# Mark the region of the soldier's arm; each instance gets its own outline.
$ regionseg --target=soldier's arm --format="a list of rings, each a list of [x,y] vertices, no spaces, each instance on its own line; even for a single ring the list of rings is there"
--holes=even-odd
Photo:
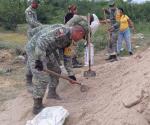
[[[108,30],[110,32],[114,31],[115,29],[119,29],[120,24],[118,23],[120,22],[117,22],[111,26]]]
[[[118,29],[120,25],[119,22],[116,22],[116,23],[112,25],[114,29]]]
[[[31,30],[30,35],[32,37],[37,33],[47,27],[49,25],[42,25],[40,26],[35,28]]]
[[[26,12],[26,21],[31,25],[34,27],[38,27],[38,26],[42,25],[39,21],[35,20],[31,12]]]
[[[46,34],[42,35],[38,38],[35,49],[35,56],[36,60],[40,60],[44,62],[46,59],[47,50],[51,48],[49,47],[53,47],[51,46],[55,47],[53,46],[55,42],[55,39],[52,37],[48,37],[48,35],[44,35]]]
[[[103,8],[103,10],[106,14],[110,14],[110,12],[108,8]]]

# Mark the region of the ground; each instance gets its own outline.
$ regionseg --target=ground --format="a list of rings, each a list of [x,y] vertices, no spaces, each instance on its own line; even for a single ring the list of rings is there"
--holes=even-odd
[[[150,48],[146,47],[141,47],[140,51],[136,51],[133,56],[125,56],[118,59],[120,60],[112,63],[105,61],[106,55],[105,57],[106,51],[98,52],[95,57],[95,64],[92,68],[92,70],[96,71],[96,77],[87,79],[83,77],[83,72],[89,69],[86,67],[75,70],[78,80],[90,88],[87,92],[81,93],[79,85],[70,85],[66,80],[61,80],[58,88],[58,92],[62,99],[63,100],[59,101],[44,98],[44,104],[47,106],[55,106],[57,105],[62,106],[68,110],[70,114],[68,119],[66,121],[65,125],[149,125],[150,119],[150,105],[149,101],[150,97],[150,83],[149,85],[150,77],[150,70],[149,66],[150,58]],[[33,119],[32,109],[33,103],[32,96],[26,91],[25,84],[25,66],[24,62],[16,61],[16,56],[10,48],[6,50],[2,49],[0,51],[0,115],[0,122],[4,125],[8,125],[12,124],[17,125],[25,125],[27,120]]]

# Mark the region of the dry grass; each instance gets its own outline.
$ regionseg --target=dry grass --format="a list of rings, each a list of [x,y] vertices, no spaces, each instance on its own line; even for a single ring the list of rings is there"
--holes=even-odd
[[[11,32],[13,33],[9,32],[7,33],[0,33],[0,41],[4,41],[9,42],[13,44],[13,43],[22,45],[26,43],[27,39],[25,35],[20,33],[15,33]]]

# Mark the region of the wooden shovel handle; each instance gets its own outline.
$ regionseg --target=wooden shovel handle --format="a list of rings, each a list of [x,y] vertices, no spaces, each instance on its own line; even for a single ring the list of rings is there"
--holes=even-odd
[[[49,74],[54,75],[63,79],[73,82],[73,84],[77,84],[80,85],[82,84],[78,82],[69,78],[69,77],[62,75],[59,74],[53,71],[46,69],[43,70],[43,71]]]

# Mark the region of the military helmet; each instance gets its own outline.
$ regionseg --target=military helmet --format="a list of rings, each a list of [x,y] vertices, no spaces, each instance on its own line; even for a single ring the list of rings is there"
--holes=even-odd
[[[70,19],[66,24],[66,26],[70,26],[68,27],[73,26],[74,26],[78,25],[82,27],[84,29],[86,36],[88,34],[90,29],[89,29],[88,25],[88,21],[82,17],[78,15],[74,15],[73,18]]]

